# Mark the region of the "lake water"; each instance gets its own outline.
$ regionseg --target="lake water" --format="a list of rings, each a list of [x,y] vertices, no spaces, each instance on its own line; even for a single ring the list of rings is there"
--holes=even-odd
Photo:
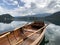
[[[45,40],[48,40],[49,42],[43,45],[60,45],[60,26],[53,24],[49,24],[46,29],[45,38]],[[10,31],[18,27],[20,27],[26,24],[28,22],[24,21],[12,21],[12,22],[8,24],[4,23],[0,23],[0,34],[5,32]]]

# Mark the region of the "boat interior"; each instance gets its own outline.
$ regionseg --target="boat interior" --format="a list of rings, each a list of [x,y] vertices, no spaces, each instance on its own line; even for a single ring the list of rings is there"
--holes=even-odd
[[[26,25],[13,31],[6,32],[6,33],[0,34],[0,45],[30,45],[35,42],[34,42],[41,34],[43,32],[44,28],[42,28],[45,25],[44,22],[34,22],[28,25]],[[41,27],[42,29],[40,31],[38,31]],[[38,32],[37,31],[38,31]]]

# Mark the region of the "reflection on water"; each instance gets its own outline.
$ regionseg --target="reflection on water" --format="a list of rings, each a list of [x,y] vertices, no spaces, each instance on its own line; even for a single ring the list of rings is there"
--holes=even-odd
[[[54,24],[50,24],[46,29],[47,29],[45,35],[49,40],[49,43],[45,44],[48,45],[60,45],[60,26],[58,26]]]
[[[14,20],[3,21],[4,20],[0,21],[0,23],[7,23],[8,24],[12,22]]]
[[[46,29],[45,38],[42,45],[60,45],[60,26],[58,26],[54,24],[49,24],[49,25]],[[0,23],[0,33],[1,33],[5,32],[10,31],[18,27],[20,27],[27,23],[26,21],[12,21],[12,22],[8,24],[6,23]]]
[[[60,45],[60,26],[58,26],[54,24],[49,24],[49,25],[46,29],[45,37],[41,45]]]
[[[43,40],[40,45],[44,45],[48,43],[49,43],[49,41],[46,37],[45,35],[43,39]]]
[[[27,23],[28,22],[22,21],[14,21],[8,24],[9,23],[0,23],[0,33],[1,33],[5,32],[10,31],[18,27],[20,27]]]

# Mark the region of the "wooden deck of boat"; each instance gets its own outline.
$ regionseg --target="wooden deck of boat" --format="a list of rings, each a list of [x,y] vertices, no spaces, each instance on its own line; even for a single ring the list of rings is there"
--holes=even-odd
[[[24,36],[21,35],[21,33],[19,32],[19,30],[16,31],[14,31],[7,35],[3,37],[0,39],[1,41],[0,41],[0,45],[4,45],[5,43],[6,45],[15,45],[15,42],[16,44],[19,44],[19,43],[17,43],[19,41],[25,38]],[[37,33],[28,38],[26,41],[23,41],[23,42],[27,42],[27,43],[30,42],[30,43],[33,41],[38,37],[38,35],[40,35],[40,34],[38,34]],[[24,32],[25,36],[29,36],[30,34],[34,32],[28,32],[26,31]],[[31,41],[31,42],[30,41]],[[4,42],[4,43],[3,43]]]
[[[34,42],[37,39],[38,40],[38,38],[41,39],[43,36],[45,34],[43,33],[43,35],[40,34],[44,31],[44,29],[46,26],[43,23],[39,25],[40,27],[38,27],[37,26],[35,27],[35,23],[34,26],[33,26],[34,28],[31,27],[31,26],[28,25],[28,26],[23,27],[18,29],[10,32],[4,33],[4,34],[0,35],[0,45],[31,45],[31,44],[33,45],[32,43],[34,42],[34,43],[36,43]],[[21,30],[23,28],[23,30]],[[38,24],[37,24],[38,25]],[[37,27],[37,28],[36,28]],[[41,37],[40,36],[41,36]]]
[[[33,35],[21,43],[19,44],[22,45],[29,45],[33,43],[40,35],[41,34],[37,34],[37,33]]]

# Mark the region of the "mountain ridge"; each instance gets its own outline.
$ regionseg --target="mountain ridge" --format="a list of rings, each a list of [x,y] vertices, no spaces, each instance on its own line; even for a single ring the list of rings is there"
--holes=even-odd
[[[56,12],[49,16],[43,18],[45,19],[45,20],[55,24],[58,25],[60,25],[60,11],[58,12]]]

